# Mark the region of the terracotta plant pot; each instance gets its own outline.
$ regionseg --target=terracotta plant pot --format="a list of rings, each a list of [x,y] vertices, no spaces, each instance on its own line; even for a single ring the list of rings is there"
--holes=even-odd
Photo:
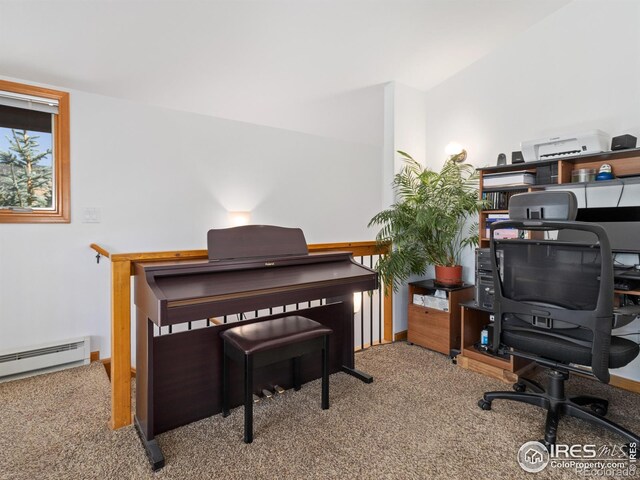
[[[442,285],[453,286],[461,285],[463,283],[462,278],[462,265],[457,265],[455,266],[435,266],[435,270],[436,282],[442,284]]]

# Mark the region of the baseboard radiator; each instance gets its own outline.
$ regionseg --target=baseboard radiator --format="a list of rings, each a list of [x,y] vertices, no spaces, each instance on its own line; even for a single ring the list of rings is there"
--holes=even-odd
[[[3,382],[16,379],[88,364],[90,359],[90,337],[84,337],[17,349],[13,349],[0,352],[0,382]]]

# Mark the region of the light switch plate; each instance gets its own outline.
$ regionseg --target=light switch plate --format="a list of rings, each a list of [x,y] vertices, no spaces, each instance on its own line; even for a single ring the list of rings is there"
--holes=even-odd
[[[82,223],[101,223],[101,212],[100,208],[92,207],[86,207],[83,211]]]

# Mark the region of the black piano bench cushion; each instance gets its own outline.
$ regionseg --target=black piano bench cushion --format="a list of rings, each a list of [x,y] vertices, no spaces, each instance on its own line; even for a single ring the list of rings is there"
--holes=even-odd
[[[220,333],[224,340],[236,349],[241,351],[248,355],[305,341],[331,334],[332,330],[313,320],[300,316],[289,316],[281,318],[234,327]]]

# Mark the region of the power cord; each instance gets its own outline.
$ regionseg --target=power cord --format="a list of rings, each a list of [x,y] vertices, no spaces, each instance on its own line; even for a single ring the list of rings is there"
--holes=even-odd
[[[622,198],[625,187],[625,183],[623,181],[619,197],[616,206],[616,208],[619,207],[621,199]]]

